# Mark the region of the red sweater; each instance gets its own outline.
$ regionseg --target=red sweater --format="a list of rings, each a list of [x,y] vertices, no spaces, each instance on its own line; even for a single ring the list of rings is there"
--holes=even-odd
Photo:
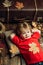
[[[12,42],[17,45],[18,49],[19,47],[20,52],[23,56],[27,64],[28,65],[33,63],[33,64],[38,62],[43,61],[43,52],[40,46],[40,42],[39,44],[38,40],[40,36],[41,35],[37,32],[35,32],[31,37],[31,38],[24,40],[23,40],[17,36],[15,36],[12,38]]]

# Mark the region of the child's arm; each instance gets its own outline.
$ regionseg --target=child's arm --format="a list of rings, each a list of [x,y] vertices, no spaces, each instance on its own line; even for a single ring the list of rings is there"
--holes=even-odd
[[[16,45],[18,46],[19,44],[19,40],[18,35],[17,37],[15,33],[12,33],[10,36],[11,41]]]
[[[11,44],[10,46],[10,50],[8,50],[12,53],[11,57],[15,56],[15,55],[20,53],[18,47],[17,47],[19,44],[19,40],[18,35],[17,37],[15,33],[12,33],[10,36],[11,41],[15,44]]]
[[[37,29],[32,29],[33,34],[32,37],[39,39],[41,34],[41,31]]]

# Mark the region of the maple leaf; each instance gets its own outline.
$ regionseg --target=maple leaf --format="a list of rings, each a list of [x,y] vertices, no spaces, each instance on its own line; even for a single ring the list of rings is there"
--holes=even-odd
[[[17,53],[18,52],[18,48],[14,45],[11,45],[11,47],[10,52],[13,53]]]
[[[12,1],[5,0],[3,4],[5,8],[6,7],[10,7],[12,5],[11,2]]]
[[[22,9],[24,6],[22,2],[16,2],[15,8],[16,7],[18,9]]]
[[[30,45],[29,43],[30,49],[29,47],[29,51],[33,52],[33,54],[39,53],[39,49],[35,43],[33,41]]]

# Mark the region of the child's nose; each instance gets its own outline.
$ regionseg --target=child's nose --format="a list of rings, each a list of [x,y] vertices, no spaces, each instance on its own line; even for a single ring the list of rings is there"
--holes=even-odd
[[[28,34],[29,33],[26,33],[26,37]]]

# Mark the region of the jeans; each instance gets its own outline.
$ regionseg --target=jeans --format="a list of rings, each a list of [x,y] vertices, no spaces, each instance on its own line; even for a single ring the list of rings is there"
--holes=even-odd
[[[43,62],[37,62],[39,63],[31,64],[29,65],[43,65]]]

